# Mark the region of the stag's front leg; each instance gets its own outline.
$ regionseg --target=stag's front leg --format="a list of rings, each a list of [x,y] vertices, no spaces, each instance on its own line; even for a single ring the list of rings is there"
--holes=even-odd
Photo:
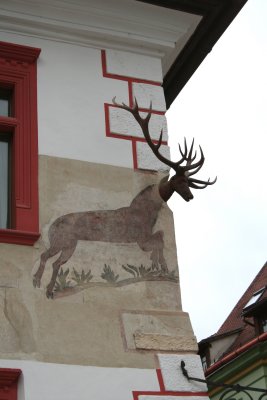
[[[57,248],[50,247],[50,248],[41,254],[40,260],[40,264],[38,269],[34,275],[33,278],[33,286],[39,288],[40,288],[41,283],[41,279],[45,268],[45,265],[48,259],[51,257],[55,256],[59,251],[59,249]]]
[[[76,247],[77,242],[76,244],[71,247],[67,248],[63,248],[63,249],[59,258],[52,264],[53,270],[52,276],[50,281],[47,287],[46,294],[47,298],[53,298],[53,292],[56,281],[60,267],[67,262],[72,255]]]
[[[147,239],[138,242],[139,247],[144,251],[151,251],[151,255],[150,257],[152,261],[152,264],[153,268],[158,269],[160,264],[162,271],[167,272],[168,270],[167,264],[163,254],[164,243],[163,236],[163,231],[158,231],[153,234]]]

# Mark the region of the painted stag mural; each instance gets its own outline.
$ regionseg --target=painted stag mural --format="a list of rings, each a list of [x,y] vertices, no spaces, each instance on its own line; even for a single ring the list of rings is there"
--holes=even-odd
[[[151,110],[145,118],[141,117],[136,100],[133,108],[123,104],[117,104],[114,97],[113,104],[131,113],[141,128],[147,143],[159,160],[170,167],[175,171],[175,175],[170,178],[164,177],[158,185],[154,184],[146,187],[134,198],[129,206],[113,210],[102,210],[70,213],[57,218],[50,227],[48,234],[50,245],[48,249],[41,254],[39,267],[33,278],[34,287],[40,287],[43,273],[48,259],[59,254],[58,258],[52,264],[53,270],[51,279],[47,287],[46,294],[48,298],[53,298],[55,287],[58,283],[57,278],[66,279],[67,273],[62,271],[62,267],[72,256],[76,248],[78,241],[92,241],[122,244],[129,243],[136,243],[142,251],[151,253],[152,266],[150,268],[130,266],[121,266],[128,272],[133,275],[134,282],[141,278],[156,279],[160,277],[176,280],[174,271],[169,271],[163,254],[164,244],[164,236],[161,230],[152,232],[163,202],[167,202],[174,192],[178,193],[186,202],[194,198],[189,188],[201,189],[215,183],[216,179],[212,182],[199,180],[191,177],[199,171],[204,162],[203,152],[200,146],[200,161],[194,162],[197,153],[193,154],[194,140],[188,152],[186,140],[184,142],[184,150],[179,147],[182,158],[177,162],[173,162],[161,155],[159,151],[162,141],[162,131],[157,144],[153,143],[149,133],[149,122],[151,115]],[[117,279],[110,267],[106,265],[101,276],[108,281],[115,283]],[[87,274],[82,271],[83,276],[74,270],[74,279],[88,282],[92,278],[90,270]]]

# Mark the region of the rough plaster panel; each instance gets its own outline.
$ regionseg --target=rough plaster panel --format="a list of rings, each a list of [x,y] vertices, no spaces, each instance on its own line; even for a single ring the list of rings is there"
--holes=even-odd
[[[190,321],[187,313],[172,314],[164,313],[150,314],[132,313],[122,312],[122,321],[127,347],[131,349],[140,348],[138,349],[157,350],[173,350],[180,351],[189,350],[183,347],[182,338],[189,340],[194,343],[193,351],[196,350],[196,341],[194,337]],[[177,285],[169,283],[170,288]],[[173,348],[174,343],[176,347]],[[192,351],[192,344],[190,349]]]
[[[207,387],[204,383],[189,381],[183,374],[181,368],[181,361],[184,360],[186,369],[189,375],[201,379],[205,379],[201,363],[200,357],[197,355],[185,355],[187,354],[179,355],[175,355],[159,354],[158,357],[161,370],[166,391],[193,391],[191,392],[207,391]]]
[[[27,322],[28,330],[24,328],[22,318],[26,321],[27,313],[19,309],[19,315],[16,314],[17,297],[11,296],[9,317],[23,335],[13,336],[12,358],[22,359],[26,357],[41,361],[56,363],[103,366],[110,367],[155,368],[154,352],[125,352],[120,315],[123,310],[148,310],[152,312],[181,311],[181,304],[178,280],[177,257],[172,215],[167,205],[159,198],[158,183],[163,174],[145,172],[54,157],[39,156],[40,222],[41,236],[36,246],[15,246],[1,244],[1,264],[0,274],[1,278],[19,279],[19,291],[32,322],[32,326]],[[154,233],[164,231],[164,256],[170,272],[175,271],[175,281],[164,280],[150,281],[135,279],[121,267],[128,264],[138,266],[151,267],[151,252],[142,250],[136,242],[124,242],[116,243],[85,240],[79,240],[74,252],[62,267],[64,272],[69,270],[68,278],[73,286],[54,293],[54,299],[46,298],[46,289],[52,275],[52,265],[58,259],[59,253],[48,259],[38,288],[33,286],[33,276],[39,267],[41,255],[49,247],[48,232],[50,227],[58,217],[71,213],[100,210],[113,210],[128,207],[136,196],[148,187],[152,187],[154,200],[160,207],[153,229]],[[76,286],[72,278],[74,269],[79,272],[91,270],[93,277],[87,285]],[[125,281],[123,285],[109,284],[101,277],[105,264],[110,266],[115,275],[119,275],[118,282]],[[36,349],[34,353],[30,350],[25,354],[19,341],[22,337],[25,341],[23,348],[27,346],[26,337],[28,331],[32,333]],[[0,342],[0,358],[11,358],[10,353],[5,352]],[[6,322],[2,313],[6,329],[11,332],[10,325]],[[118,222],[121,227],[123,219]],[[8,349],[12,348],[11,341]],[[3,337],[9,336],[7,332]],[[14,289],[2,289],[9,291]]]
[[[127,136],[133,136],[139,138],[144,138],[144,135],[139,125],[134,118],[131,113],[125,110],[115,107],[109,107],[110,125],[110,129],[112,133],[119,134]],[[151,138],[155,140],[159,139],[162,128],[163,130],[163,140],[166,141],[168,140],[167,131],[167,125],[166,116],[157,114],[152,114],[149,123],[149,130]],[[148,114],[142,112],[140,116],[144,117]]]
[[[133,96],[135,97],[140,108],[148,108],[150,107],[150,103],[152,103],[152,108],[153,110],[162,111],[166,111],[166,104],[164,95],[163,88],[159,86],[152,85],[140,83],[133,83]]]
[[[18,282],[18,288],[4,287],[0,300],[0,358],[31,359],[53,363],[106,366],[112,367],[155,368],[155,361],[153,352],[126,352],[122,335],[120,315],[122,310],[148,310],[152,312],[181,311],[180,291],[178,282],[163,281],[133,281],[123,286],[108,285],[101,276],[105,264],[109,265],[120,280],[132,278],[121,265],[151,266],[150,252],[143,251],[137,243],[114,243],[79,240],[75,251],[61,269],[68,271],[70,280],[74,267],[78,272],[91,270],[93,278],[86,287],[78,286],[72,290],[67,286],[66,291],[56,292],[53,299],[46,298],[46,288],[52,276],[52,264],[60,257],[58,253],[47,261],[39,288],[33,286],[33,276],[39,267],[41,254],[49,247],[48,230],[57,217],[70,213],[99,210],[113,210],[131,205],[132,199],[146,188],[152,186],[153,190],[153,199],[161,206],[152,232],[164,231],[164,255],[170,272],[177,271],[177,259],[172,214],[168,207],[159,197],[157,184],[162,177],[162,174],[145,172],[54,157],[39,156],[40,224],[41,237],[34,247],[1,244],[0,275],[2,282]]]
[[[169,167],[165,164],[158,160],[156,156],[154,154],[149,147],[147,143],[141,142],[137,142],[137,160],[138,168],[143,169],[163,171],[169,171]],[[170,159],[170,150],[169,146],[163,144],[160,148],[160,152],[165,158]]]
[[[106,50],[107,70],[108,73],[134,78],[137,78],[151,81],[162,82],[162,75],[161,60],[156,58],[142,55],[114,50]]]

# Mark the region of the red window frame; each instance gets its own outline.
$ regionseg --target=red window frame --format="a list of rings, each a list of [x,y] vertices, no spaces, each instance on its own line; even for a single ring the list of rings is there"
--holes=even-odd
[[[0,400],[17,400],[18,396],[17,397],[18,387],[18,380],[20,375],[22,371],[19,369],[0,368]]]
[[[27,245],[33,245],[39,237],[38,173],[38,142],[37,119],[37,60],[41,50],[36,48],[9,43],[4,42],[0,42],[0,87],[11,88],[13,93],[12,104],[14,112],[12,117],[8,117],[0,116],[0,132],[8,132],[12,137],[12,164],[11,171],[12,175],[11,182],[11,206],[12,220],[11,229],[0,229],[0,242]]]

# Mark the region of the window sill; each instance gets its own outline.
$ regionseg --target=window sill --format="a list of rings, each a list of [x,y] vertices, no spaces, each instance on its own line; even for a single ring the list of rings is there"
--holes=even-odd
[[[40,232],[28,232],[16,230],[8,229],[0,229],[0,243],[5,243],[23,245],[33,246],[40,236]]]
[[[19,369],[4,368],[0,368],[0,387],[9,387],[15,383],[18,379],[22,371]]]
[[[20,376],[22,372],[20,369],[2,368],[0,368],[0,399],[11,400],[17,400],[18,398],[18,381]]]

